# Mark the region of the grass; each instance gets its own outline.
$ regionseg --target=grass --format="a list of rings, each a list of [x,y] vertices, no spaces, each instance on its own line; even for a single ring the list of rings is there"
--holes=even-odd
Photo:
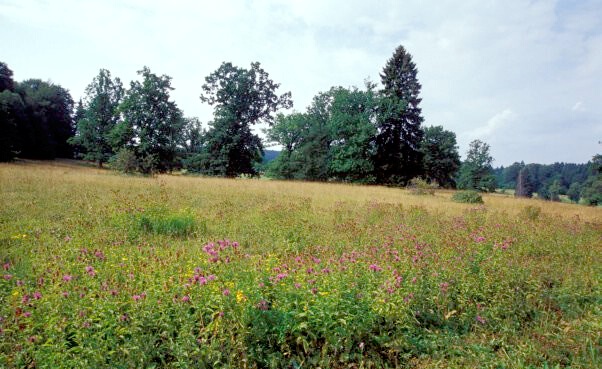
[[[134,177],[88,167],[72,161],[24,162],[0,165],[0,305],[0,367],[159,367],[340,368],[359,367],[456,368],[597,368],[602,360],[602,209],[485,193],[482,205],[453,203],[453,191],[436,190],[433,196],[414,196],[406,190],[375,186],[206,178],[180,176]]]

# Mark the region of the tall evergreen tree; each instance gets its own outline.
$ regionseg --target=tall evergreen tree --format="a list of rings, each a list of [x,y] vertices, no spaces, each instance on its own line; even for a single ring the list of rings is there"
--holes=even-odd
[[[97,162],[100,168],[114,153],[111,143],[110,136],[111,132],[119,121],[119,117],[118,108],[124,94],[124,90],[121,82],[118,78],[112,79],[109,71],[105,69],[101,69],[99,73],[87,87],[85,91],[86,96],[85,105],[76,109],[76,135],[69,141],[83,151],[79,154],[83,159]]]
[[[377,150],[375,160],[376,177],[381,182],[403,184],[422,173],[422,154],[419,148],[423,135],[421,109],[419,105],[421,101],[420,94],[421,86],[417,78],[417,70],[411,56],[403,46],[399,46],[380,74],[383,87],[378,122],[378,133],[376,137],[376,144]]]

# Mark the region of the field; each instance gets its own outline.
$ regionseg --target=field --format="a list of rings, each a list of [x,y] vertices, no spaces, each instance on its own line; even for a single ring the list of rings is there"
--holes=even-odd
[[[434,195],[417,196],[396,188],[242,179],[221,179],[162,175],[154,178],[125,176],[71,162],[21,162],[0,165],[0,347],[0,368],[349,368],[601,368],[602,358],[602,209],[567,204],[515,199],[504,195],[484,195],[484,206],[452,203],[451,192],[439,191]]]

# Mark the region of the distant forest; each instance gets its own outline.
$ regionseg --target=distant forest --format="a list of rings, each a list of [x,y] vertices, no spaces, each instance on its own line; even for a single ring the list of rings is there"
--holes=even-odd
[[[57,157],[82,159],[123,172],[150,174],[177,170],[204,175],[230,177],[262,175],[277,179],[332,181],[400,186],[413,185],[421,181],[431,186],[493,192],[497,188],[513,190],[516,196],[530,197],[536,194],[540,198],[557,201],[564,195],[572,201],[592,205],[602,204],[602,155],[596,155],[586,164],[557,163],[550,165],[516,163],[506,168],[493,168],[489,145],[479,139],[471,142],[464,161],[460,160],[455,133],[436,125],[425,126],[420,107],[421,98],[416,66],[406,49],[399,45],[380,73],[381,87],[367,80],[362,88],[335,86],[316,95],[304,112],[281,113],[294,105],[289,91],[278,95],[279,84],[273,81],[257,61],[245,69],[226,62],[206,78],[200,89],[200,101],[214,107],[213,120],[204,128],[197,118],[187,117],[171,98],[171,76],[154,74],[146,67],[139,71],[139,80],[131,81],[128,89],[106,69],[101,69],[86,88],[85,95],[76,104],[68,91],[59,85],[38,79],[14,82],[12,69],[0,61],[0,161],[9,161],[15,158],[52,159]],[[261,122],[268,125],[264,140],[252,131],[252,127]],[[281,146],[282,152],[264,151],[264,144]]]

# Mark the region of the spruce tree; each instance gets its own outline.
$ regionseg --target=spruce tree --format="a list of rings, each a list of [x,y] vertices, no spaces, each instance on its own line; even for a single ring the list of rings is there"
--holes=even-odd
[[[421,86],[417,79],[417,70],[411,56],[403,46],[399,46],[384,68],[381,77],[383,88],[377,125],[378,131],[376,139],[375,173],[378,181],[384,183],[404,184],[422,173],[422,154],[419,147],[423,136],[421,109],[419,105],[421,101],[420,94]]]

